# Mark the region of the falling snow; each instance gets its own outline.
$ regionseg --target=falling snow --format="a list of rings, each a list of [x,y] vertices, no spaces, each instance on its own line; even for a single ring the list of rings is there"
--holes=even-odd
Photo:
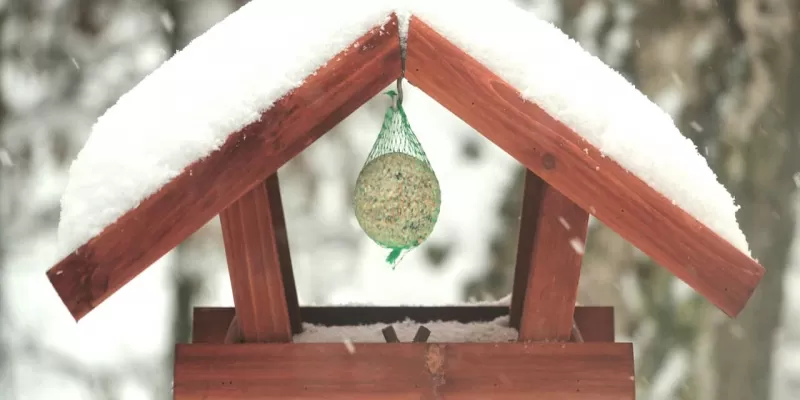
[[[569,243],[573,250],[578,254],[583,255],[585,251],[584,240],[581,239],[577,237],[574,237],[569,240]]]

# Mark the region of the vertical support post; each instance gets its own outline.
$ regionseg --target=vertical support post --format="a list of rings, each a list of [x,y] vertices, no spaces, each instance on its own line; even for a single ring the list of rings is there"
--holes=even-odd
[[[285,223],[280,196],[277,172],[232,204],[220,214],[224,242],[240,335],[243,342],[291,342],[292,333],[298,331],[300,326],[299,309],[291,266]]]
[[[530,268],[531,256],[537,236],[538,221],[544,189],[547,184],[530,171],[526,168],[525,173],[523,194],[515,269],[512,287],[512,295],[509,314],[510,326],[519,329],[523,311]]]
[[[521,223],[510,314],[511,324],[520,331],[520,341],[568,341],[572,335],[573,320],[582,260],[588,226],[589,214],[528,170],[526,174]]]
[[[292,332],[296,334],[302,332],[302,324],[299,309],[299,303],[291,259],[288,239],[288,235],[277,173],[275,173],[265,181],[270,210],[273,221],[272,225],[277,249],[278,261],[282,274],[285,297],[287,304]]]

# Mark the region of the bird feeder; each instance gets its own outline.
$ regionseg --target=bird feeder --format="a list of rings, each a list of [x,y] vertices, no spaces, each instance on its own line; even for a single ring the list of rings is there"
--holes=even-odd
[[[612,307],[575,307],[583,252],[590,213],[732,317],[741,311],[764,273],[760,265],[563,124],[535,103],[523,99],[520,92],[421,19],[410,16],[404,60],[406,79],[527,167],[511,305],[474,305],[443,307],[303,307],[298,303],[276,170],[357,109],[402,76],[401,43],[397,16],[372,29],[331,59],[247,126],[231,133],[222,146],[192,164],[48,271],[47,276],[76,322],[217,215],[220,219],[235,308],[195,308],[191,344],[177,344],[174,363],[174,398],[178,400],[323,398],[330,399],[635,399],[633,344],[615,342]],[[416,340],[400,340],[388,330],[386,343],[296,343],[292,339],[303,331],[303,322],[326,326],[389,325],[408,319],[422,324]],[[432,321],[486,322],[505,316],[518,334],[515,340],[490,343],[435,342],[428,339],[437,333]]]

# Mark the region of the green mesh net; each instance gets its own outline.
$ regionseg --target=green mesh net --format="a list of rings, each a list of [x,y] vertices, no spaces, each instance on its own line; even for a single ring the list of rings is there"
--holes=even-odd
[[[395,91],[388,91],[394,103],[386,112],[382,128],[358,177],[355,188],[354,203],[355,215],[362,229],[376,243],[391,250],[386,261],[394,267],[406,252],[420,245],[432,232],[438,217],[441,203],[441,196],[439,184],[422,147],[412,130],[402,106],[402,100]]]

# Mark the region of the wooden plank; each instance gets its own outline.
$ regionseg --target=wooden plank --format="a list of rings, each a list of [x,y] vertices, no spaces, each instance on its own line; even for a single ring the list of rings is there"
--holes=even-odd
[[[525,295],[530,273],[530,257],[533,253],[533,249],[537,234],[539,210],[541,208],[544,190],[546,183],[540,179],[528,179],[532,172],[526,168],[523,191],[523,199],[520,220],[520,230],[518,236],[518,243],[514,275],[512,285],[512,292],[509,315],[511,325],[519,330],[525,301]]]
[[[302,85],[281,99],[257,121],[230,136],[220,149],[191,165],[165,186],[49,270],[47,275],[58,294],[76,320],[80,319],[232,203],[276,172],[279,168],[400,76],[400,49],[396,17],[382,27],[376,27],[307,78]]]
[[[174,377],[174,400],[225,399],[432,399],[485,399],[634,400],[633,346],[628,343],[585,343],[581,344],[543,343],[468,343],[446,344],[406,343],[355,343],[351,353],[343,343],[307,344],[258,343],[237,345],[211,344],[178,344],[176,350]]]
[[[293,333],[298,333],[302,332],[302,325],[299,310],[299,303],[292,265],[288,240],[288,234],[284,212],[278,176],[277,172],[265,181],[269,203],[269,211],[272,218],[272,231],[275,236],[274,238],[277,251],[277,261],[280,267],[280,271],[282,279],[284,296],[289,315],[290,325]]]
[[[418,19],[411,18],[406,65],[406,75],[409,81],[484,135],[557,190],[621,235],[729,315],[734,317],[741,311],[764,273],[763,267],[675,205],[669,200],[615,162],[536,105],[522,99],[518,91]]]
[[[238,326],[242,339],[246,342],[290,342],[293,333],[284,281],[286,272],[292,275],[285,225],[283,221],[278,178],[274,173],[264,184],[258,185],[227,208],[220,215],[220,219]],[[294,314],[299,325],[299,309],[293,309]],[[282,239],[278,240],[276,231],[283,231]],[[288,268],[280,264],[288,262]],[[292,304],[298,308],[296,299]],[[281,215],[276,218],[276,213]]]
[[[410,319],[422,324],[435,321],[486,322],[508,315],[508,306],[461,306],[439,307],[358,307],[344,306],[342,307],[300,307],[300,314],[303,322],[326,326],[349,326],[363,324],[390,324]],[[193,318],[193,343],[224,343],[235,314],[234,308],[199,307],[194,309]],[[586,342],[614,342],[614,307],[576,307],[574,317]]]
[[[526,174],[519,241],[515,271],[514,291],[511,304],[518,307],[511,312],[513,322],[519,330],[521,341],[569,341],[572,335],[573,317],[577,295],[583,253],[588,226],[589,214],[528,170]],[[515,301],[514,297],[523,298]]]

